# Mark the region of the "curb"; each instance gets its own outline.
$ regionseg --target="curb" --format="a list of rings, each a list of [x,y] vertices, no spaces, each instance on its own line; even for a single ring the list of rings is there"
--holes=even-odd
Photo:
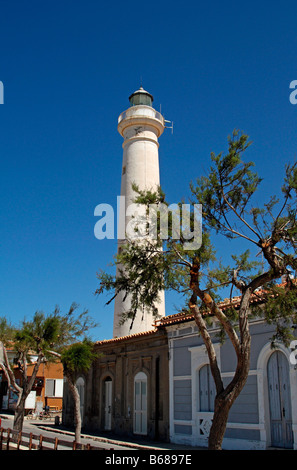
[[[148,446],[147,446],[140,444],[123,441],[119,441],[102,437],[89,435],[85,434],[81,434],[81,438],[88,439],[95,441],[111,444],[121,446],[135,448],[141,450],[171,450],[168,448]],[[37,426],[41,429],[46,431],[50,431],[71,436],[74,436],[75,433],[71,431],[61,430],[55,427],[50,428],[52,427],[47,426],[47,427],[41,425],[41,426],[37,424]]]

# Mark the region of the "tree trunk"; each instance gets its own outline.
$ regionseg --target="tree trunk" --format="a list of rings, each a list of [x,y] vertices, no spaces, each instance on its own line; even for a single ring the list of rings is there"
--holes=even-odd
[[[27,396],[27,395],[22,394],[22,395],[16,407],[14,418],[13,429],[20,432],[21,430],[22,432],[24,418],[25,412],[25,403]]]
[[[212,424],[208,440],[208,450],[222,450],[222,444],[224,436],[226,429],[228,419],[229,411],[232,405],[229,400],[217,397],[215,401],[215,407]]]
[[[233,379],[222,392],[217,395],[215,401],[215,406],[212,424],[209,436],[208,447],[211,450],[222,450],[222,444],[227,424],[229,412],[234,402],[241,392],[247,380],[249,372],[250,358],[250,336],[248,333],[245,344],[241,346],[241,353],[238,359],[237,367]]]
[[[76,386],[75,383],[72,378],[71,375],[66,372],[65,374],[67,378],[68,385],[74,401],[74,413],[75,435],[75,440],[78,444],[79,443],[81,439],[81,425],[82,427],[80,408],[80,397]]]
[[[22,387],[19,387],[19,395],[15,412],[14,420],[13,429],[18,431],[22,431],[25,412],[25,403],[28,396],[31,391],[39,369],[40,364],[43,358],[43,354],[40,353],[36,362],[31,376],[29,382],[27,375],[27,356],[24,357],[24,365],[23,378],[22,383],[23,381]]]

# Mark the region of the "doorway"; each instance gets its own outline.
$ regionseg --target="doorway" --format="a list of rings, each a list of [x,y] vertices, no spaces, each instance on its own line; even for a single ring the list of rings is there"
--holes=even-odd
[[[112,381],[110,377],[108,377],[104,382],[105,401],[104,414],[104,429],[107,430],[111,430],[111,426],[112,408]]]
[[[134,385],[134,434],[147,435],[147,378],[146,373],[140,372],[135,376]]]
[[[292,448],[293,444],[292,419],[290,382],[288,361],[285,355],[280,351],[276,351],[270,356],[267,367],[269,402],[271,433],[271,444],[273,447]]]

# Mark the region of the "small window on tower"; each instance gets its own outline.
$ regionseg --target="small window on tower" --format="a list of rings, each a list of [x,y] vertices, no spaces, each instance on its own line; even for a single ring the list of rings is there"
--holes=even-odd
[[[122,173],[123,176],[126,172],[126,166],[123,166]]]

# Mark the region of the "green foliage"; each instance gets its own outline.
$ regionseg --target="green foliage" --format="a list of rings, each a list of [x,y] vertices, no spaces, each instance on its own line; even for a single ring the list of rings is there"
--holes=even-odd
[[[61,355],[61,361],[66,372],[75,378],[78,373],[85,372],[89,370],[91,366],[97,355],[94,351],[94,345],[89,339],[84,339],[82,342],[73,344],[68,347],[64,349]]]
[[[21,430],[23,424],[25,400],[32,388],[42,361],[56,360],[61,357],[61,353],[66,353],[63,357],[65,368],[69,372],[68,376],[75,373],[78,368],[84,370],[90,366],[93,357],[92,346],[86,338],[87,332],[95,325],[88,315],[86,310],[76,315],[77,305],[72,303],[68,313],[64,314],[56,307],[52,314],[46,315],[42,312],[36,312],[31,322],[24,319],[20,327],[13,327],[7,323],[6,318],[0,318],[0,339],[4,347],[2,361],[0,365],[12,389],[19,395],[14,424],[15,429]],[[14,362],[22,376],[21,385],[17,383],[13,368],[9,362],[5,349],[8,345],[14,349]],[[28,370],[27,366],[33,354],[35,358],[34,365],[28,378]],[[78,341],[84,337],[83,343],[70,346],[74,341]],[[66,354],[67,347],[69,348]]]
[[[163,273],[166,269],[167,261],[154,243],[148,243],[144,246],[139,243],[133,243],[123,246],[118,255],[117,259],[117,263],[126,267],[120,271],[120,276],[116,279],[101,272],[97,275],[100,282],[100,286],[96,293],[99,294],[104,288],[108,291],[115,290],[116,293],[121,291],[125,291],[125,297],[131,295],[131,307],[127,314],[128,318],[133,318],[136,311],[140,308],[149,308],[157,315],[157,308],[155,304],[158,300],[158,292],[165,287]]]
[[[75,342],[83,339],[87,337],[90,330],[94,328],[97,324],[93,320],[88,313],[88,310],[83,310],[80,312],[77,311],[79,306],[75,303],[72,303],[67,313],[63,314],[57,306],[52,316],[57,319],[59,326],[59,333],[55,344],[58,351],[65,347]]]
[[[283,342],[288,347],[290,342],[294,339],[292,324],[297,324],[297,286],[293,283],[285,287],[277,284],[275,282],[271,282],[267,287],[266,291],[262,292],[262,296],[264,299],[261,303],[258,309],[258,314],[262,314],[265,318],[268,324],[273,324],[276,326],[276,330],[271,339],[273,346],[277,340],[278,341]]]
[[[267,320],[277,323],[277,336],[284,338],[289,335],[286,327],[277,320],[286,311],[292,316],[296,302],[293,292],[284,299],[280,292],[276,295],[271,284],[278,284],[282,276],[297,270],[297,164],[286,165],[284,183],[280,190],[283,199],[272,194],[268,200],[255,203],[255,195],[262,180],[254,170],[254,161],[244,161],[243,156],[251,144],[247,135],[235,130],[228,140],[228,149],[226,153],[211,154],[211,165],[206,176],[200,176],[195,183],[190,182],[190,201],[192,205],[197,203],[202,205],[202,243],[199,249],[191,251],[186,248],[184,236],[177,238],[174,232],[174,215],[163,210],[170,207],[160,187],[155,191],[145,191],[133,186],[136,195],[135,202],[146,207],[143,226],[145,226],[153,203],[158,218],[154,217],[157,240],[150,240],[148,236],[144,241],[127,240],[117,254],[115,264],[120,268],[119,275],[115,277],[102,272],[98,274],[100,285],[96,292],[98,295],[104,291],[113,292],[112,300],[120,291],[131,298],[131,308],[123,316],[123,321],[134,316],[137,310],[146,309],[157,315],[158,294],[163,290],[174,290],[183,295],[187,305],[194,291],[192,280],[193,268],[196,274],[195,287],[202,300],[204,293],[208,293],[215,302],[222,300],[222,294],[229,285],[231,299],[235,288],[241,295],[248,290],[256,295],[258,290],[266,289],[265,309],[260,309],[258,313],[267,315]],[[225,250],[221,240],[225,237],[231,240],[234,245],[240,241],[239,250],[235,249],[228,264],[224,264],[219,256],[220,250]],[[238,309],[231,308],[224,312],[230,323],[235,325],[238,318]],[[168,236],[164,240],[160,234],[164,216],[168,226]],[[188,229],[192,230],[195,220],[191,210]]]
[[[3,346],[7,346],[10,344],[11,340],[13,337],[15,329],[10,323],[8,323],[6,318],[4,317],[0,317],[0,342],[1,342],[5,345]]]
[[[0,318],[0,340],[13,347],[18,355],[28,355],[29,352],[36,354],[41,354],[48,359],[52,358],[51,350],[58,352],[72,343],[85,337],[90,329],[96,325],[89,316],[87,310],[77,313],[77,306],[74,302],[66,314],[62,314],[57,306],[53,313],[47,315],[43,312],[37,311],[34,315],[31,321],[24,320],[19,327],[9,325],[4,317]]]
[[[230,222],[226,220],[226,216],[235,215],[235,211],[240,216],[242,216],[249,202],[251,197],[256,191],[261,180],[256,173],[252,171],[253,162],[243,162],[242,158],[242,154],[251,144],[248,140],[248,136],[243,134],[240,136],[238,131],[234,131],[232,137],[228,137],[228,153],[224,156],[221,152],[219,155],[211,154],[211,159],[214,165],[210,167],[209,175],[197,178],[196,183],[191,182],[190,187],[192,195],[192,202],[199,202],[203,208],[203,220],[207,228],[215,231],[231,238],[238,236],[236,231],[230,230],[231,226]]]
[[[58,317],[55,315],[46,316],[43,312],[36,312],[32,320],[33,321],[23,321],[21,328],[16,330],[14,336],[14,346],[17,351],[21,352],[26,352],[33,351],[37,353],[41,352],[45,352],[58,342],[60,330],[60,325]]]

